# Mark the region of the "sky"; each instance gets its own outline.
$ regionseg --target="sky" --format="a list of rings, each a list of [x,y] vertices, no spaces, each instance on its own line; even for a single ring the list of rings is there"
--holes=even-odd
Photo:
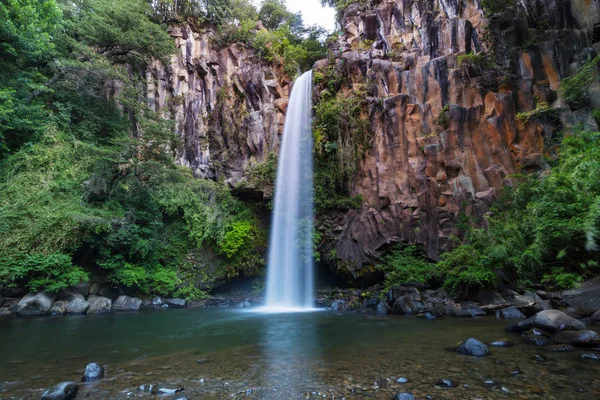
[[[333,32],[335,27],[335,12],[332,8],[326,7],[322,7],[319,0],[286,0],[287,6],[291,11],[296,12],[301,11],[305,25],[310,25],[317,24],[327,29],[328,31]],[[253,0],[254,4],[258,7],[260,6],[261,0]]]

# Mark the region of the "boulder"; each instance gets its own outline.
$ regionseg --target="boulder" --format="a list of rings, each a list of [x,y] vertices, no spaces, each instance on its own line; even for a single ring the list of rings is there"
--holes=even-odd
[[[165,303],[168,304],[169,308],[186,308],[187,306],[187,301],[184,299],[165,299]],[[248,302],[243,302],[246,303]],[[248,305],[249,307],[249,302]]]
[[[388,306],[387,305],[384,301],[380,301],[377,306],[376,313],[377,315],[382,316],[387,315],[388,310]]]
[[[586,325],[574,318],[573,318],[558,310],[545,310],[538,313],[534,316],[523,321],[506,326],[506,330],[514,332],[521,332],[533,328],[538,328],[552,332],[557,332],[563,330],[584,330]]]
[[[545,336],[532,334],[531,332],[527,332],[522,335],[524,343],[535,345],[538,346],[546,346],[552,344],[552,342],[549,338]]]
[[[456,349],[457,352],[464,355],[468,355],[480,357],[487,356],[491,353],[490,352],[486,345],[474,338],[469,338],[458,345]]]
[[[140,307],[144,310],[151,310],[168,309],[169,307],[164,301],[164,299],[158,296],[156,296],[151,299],[144,299],[142,303],[142,307]],[[165,306],[167,307],[162,307]]]
[[[506,301],[500,294],[494,291],[486,290],[484,290],[478,293],[477,300],[478,302],[484,305],[505,303]]]
[[[74,286],[74,289],[84,297],[89,295],[90,285],[90,283],[88,282],[81,282]]]
[[[104,378],[104,367],[101,365],[97,363],[89,363],[86,367],[86,368],[81,380],[84,382],[87,382],[97,380]]]
[[[66,308],[68,302],[63,300],[57,300],[53,305],[49,311],[50,315],[63,315],[67,313]]]
[[[71,314],[81,314],[85,313],[89,306],[89,303],[85,299],[83,295],[78,291],[74,289],[66,289],[59,294],[60,299],[67,302],[65,309],[66,313]]]
[[[590,330],[584,330],[582,331],[565,331],[559,332],[553,336],[554,341],[558,344],[570,344],[578,346],[596,346],[600,345],[600,335],[594,331]]]
[[[21,316],[43,315],[47,315],[54,302],[55,296],[49,293],[45,292],[38,293],[29,293],[18,302],[17,309],[17,314]]]
[[[499,310],[495,313],[497,318],[512,319],[525,319],[526,317],[523,313],[513,306]]]
[[[573,345],[567,344],[561,344],[563,345],[558,345],[547,347],[547,350],[555,352],[572,352],[577,350]]]
[[[345,304],[347,303],[343,300],[334,300],[331,304],[331,309],[336,312],[341,311],[343,311],[345,308]]]
[[[41,399],[44,400],[71,400],[75,398],[77,394],[78,390],[78,385],[74,382],[62,382],[47,390],[43,393]]]
[[[595,323],[600,322],[600,311],[596,311],[591,317],[590,316],[591,322]]]
[[[112,301],[106,297],[94,295],[90,295],[88,298],[89,307],[87,310],[87,314],[106,314],[111,313],[112,309]]]
[[[139,311],[142,304],[142,300],[141,299],[128,296],[124,295],[120,295],[117,299],[112,305],[112,309],[116,311]]]
[[[403,295],[396,299],[393,304],[392,308],[392,312],[396,314],[400,314],[415,315],[421,313],[425,310],[425,306],[420,300],[420,296]]]
[[[14,315],[13,314],[10,310],[9,308],[5,307],[1,308],[0,309],[0,318],[10,316]]]
[[[89,295],[98,295],[102,287],[102,284],[98,282],[95,282],[91,284],[89,288]]]
[[[405,392],[401,392],[403,393],[398,393],[394,396],[394,400],[415,400],[415,398],[411,393]]]
[[[567,290],[562,292],[563,299],[580,314],[584,316],[590,315],[600,310],[600,282],[596,281],[590,281],[583,284],[578,288]]]

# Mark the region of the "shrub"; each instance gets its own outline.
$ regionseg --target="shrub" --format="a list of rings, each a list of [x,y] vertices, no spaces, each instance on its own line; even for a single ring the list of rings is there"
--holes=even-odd
[[[576,74],[562,80],[560,86],[559,92],[563,100],[578,107],[584,105],[586,100],[586,91],[589,86],[600,78],[600,74],[599,70],[600,66],[600,54],[593,59],[587,62],[580,68]]]
[[[416,283],[429,284],[439,280],[440,276],[436,263],[428,261],[418,249],[415,245],[403,248],[395,249],[383,259],[383,263],[377,266],[377,269],[385,273],[385,289],[387,290],[396,285],[407,283]]]

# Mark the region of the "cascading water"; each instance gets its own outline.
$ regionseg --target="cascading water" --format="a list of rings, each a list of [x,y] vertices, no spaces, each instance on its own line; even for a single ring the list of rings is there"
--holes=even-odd
[[[312,153],[313,149],[312,130],[312,70],[297,79],[293,87],[288,106],[281,149],[279,157],[268,259],[268,271],[266,305],[267,311],[298,311],[312,309],[313,302],[313,176]]]

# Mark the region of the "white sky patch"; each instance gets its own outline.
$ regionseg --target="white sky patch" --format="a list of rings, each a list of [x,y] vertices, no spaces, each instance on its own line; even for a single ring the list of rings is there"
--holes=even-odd
[[[335,31],[335,11],[331,8],[321,6],[320,0],[286,0],[287,6],[290,11],[296,12],[300,11],[302,14],[303,20],[306,26],[314,25],[314,24],[322,26],[330,32]],[[260,8],[261,0],[253,0],[253,2],[257,8]]]

